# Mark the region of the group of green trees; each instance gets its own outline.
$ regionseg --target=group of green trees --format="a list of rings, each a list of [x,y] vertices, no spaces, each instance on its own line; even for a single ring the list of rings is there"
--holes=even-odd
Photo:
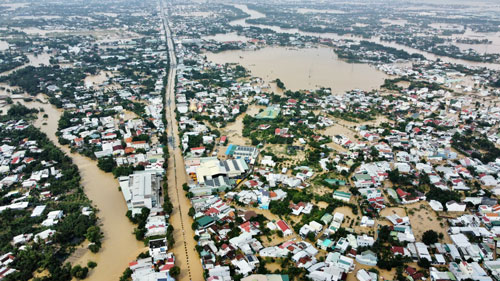
[[[0,63],[0,73],[8,71],[20,66],[24,64],[29,62],[29,60],[27,56],[22,53],[18,52],[0,52],[0,61],[3,63]]]
[[[363,40],[358,45],[354,44],[347,46],[336,46],[335,51],[339,57],[346,60],[350,62],[377,62],[388,63],[393,62],[399,59],[407,60],[414,59],[426,59],[423,55],[415,53],[411,54],[403,50],[398,49],[386,46],[372,42]],[[383,55],[371,56],[366,56],[367,52],[379,52]]]
[[[465,154],[470,156],[474,158],[480,159],[483,163],[488,163],[494,161],[500,156],[500,149],[496,147],[494,143],[489,140],[483,135],[475,136],[472,131],[468,130],[463,134],[455,133],[452,138],[452,147]]]
[[[149,217],[150,212],[149,208],[142,208],[140,213],[133,215],[132,216],[132,211],[130,210],[127,211],[126,215],[132,223],[137,224],[137,228],[134,229],[134,233],[136,237],[137,240],[144,240],[147,230],[145,227],[147,221],[148,215]]]

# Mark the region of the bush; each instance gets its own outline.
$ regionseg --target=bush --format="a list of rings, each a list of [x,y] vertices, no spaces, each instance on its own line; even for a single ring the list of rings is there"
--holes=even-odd
[[[175,266],[171,268],[169,272],[171,276],[175,278],[176,277],[180,274],[180,268],[177,266]]]
[[[133,273],[131,269],[127,267],[123,273],[119,280],[121,281],[125,281],[130,280],[132,273]]]
[[[425,232],[424,233],[422,239],[422,240],[426,245],[430,245],[438,242],[438,234],[433,230],[429,230]]]
[[[71,275],[76,278],[79,279],[85,279],[87,276],[88,272],[88,268],[86,267],[82,267],[79,265],[75,265],[71,270]]]
[[[115,163],[113,158],[111,157],[102,157],[104,158],[100,158],[99,157],[97,166],[102,170],[105,172],[112,172],[115,166]]]
[[[87,229],[86,237],[90,242],[95,243],[100,243],[101,240],[103,236],[102,234],[99,226],[92,226]]]
[[[88,246],[89,250],[93,253],[97,253],[100,249],[101,248],[101,244],[99,243],[93,243]]]
[[[92,269],[96,267],[97,265],[97,263],[93,261],[88,261],[88,262],[87,264],[88,268]]]

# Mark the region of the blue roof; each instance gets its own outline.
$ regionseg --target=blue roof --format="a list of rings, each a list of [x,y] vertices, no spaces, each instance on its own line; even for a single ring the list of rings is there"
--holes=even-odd
[[[233,148],[233,144],[230,144],[227,149],[225,153],[225,155],[228,155],[232,152]]]

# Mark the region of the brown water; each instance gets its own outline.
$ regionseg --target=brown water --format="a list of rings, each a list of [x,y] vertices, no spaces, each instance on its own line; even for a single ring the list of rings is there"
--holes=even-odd
[[[254,116],[258,113],[260,109],[264,109],[266,107],[264,106],[250,105],[247,109],[247,111],[236,118],[235,122],[229,123],[226,127],[218,129],[221,133],[221,135],[225,135],[228,139],[228,143],[238,145],[250,145],[251,143],[249,139],[242,136],[242,131],[244,126],[243,124],[243,120],[246,115]]]
[[[112,77],[112,73],[109,71],[101,71],[96,75],[90,75],[86,76],[84,80],[84,84],[86,87],[97,86],[105,82],[111,77]]]
[[[176,102],[168,102],[166,109],[168,122],[167,127],[167,134],[174,140],[174,144],[168,145],[170,156],[168,160],[167,179],[168,177],[168,193],[173,207],[173,211],[170,217],[170,222],[174,228],[173,236],[175,243],[171,249],[176,258],[176,264],[181,270],[177,280],[185,281],[192,281],[203,280],[203,270],[199,256],[195,248],[197,243],[194,239],[194,232],[191,227],[193,220],[188,213],[191,206],[190,200],[186,197],[182,185],[187,182],[187,177],[185,169],[184,159],[179,145],[180,141],[178,126],[175,116]],[[175,101],[175,86],[176,68],[174,67],[169,70],[166,92],[166,96],[169,101]],[[172,64],[176,66],[176,59],[172,37],[170,35],[170,26],[166,30],[169,55],[172,60]]]
[[[487,39],[493,42],[490,44],[474,44],[452,43],[457,46],[463,50],[472,49],[481,54],[486,53],[493,53],[500,54],[500,33],[478,33],[467,29],[463,35],[456,35],[452,38],[461,38],[478,39],[480,40]]]
[[[112,174],[102,172],[96,165],[96,162],[78,154],[71,154],[68,148],[60,145],[55,134],[57,130],[57,123],[62,112],[51,105],[37,102],[23,103],[29,107],[42,108],[46,111],[39,114],[39,118],[35,123],[54,143],[73,159],[74,163],[78,166],[82,179],[82,185],[87,196],[99,210],[98,215],[104,235],[103,246],[97,254],[93,254],[83,246],[78,247],[74,254],[67,260],[74,264],[86,265],[89,260],[97,262],[98,266],[90,272],[87,280],[118,280],[130,261],[133,261],[139,253],[147,250],[142,242],[136,240],[133,234],[134,225],[130,223],[125,214],[127,210],[126,204],[121,193],[118,189],[119,184]],[[48,118],[43,120],[42,116],[44,113],[48,114]]]
[[[50,65],[50,59],[51,55],[47,53],[43,53],[41,54],[36,55],[32,54],[28,54],[27,56],[30,62],[27,64],[29,65],[37,67],[37,66],[44,65]]]
[[[252,75],[263,78],[265,81],[269,82],[278,78],[283,81],[287,89],[295,90],[308,89],[314,89],[322,87],[332,88],[332,93],[339,94],[352,89],[372,90],[379,87],[388,76],[382,72],[367,64],[348,63],[338,58],[331,48],[325,47],[298,49],[293,49],[282,47],[268,47],[254,51],[244,51],[240,50],[206,54],[208,59],[217,63],[238,63],[250,70]]]
[[[230,24],[234,26],[239,25],[244,27],[248,27],[252,26],[271,29],[278,33],[299,34],[305,36],[313,36],[321,38],[336,40],[350,40],[359,41],[364,40],[403,50],[407,52],[420,54],[426,57],[427,59],[432,60],[440,59],[445,62],[461,64],[471,66],[487,67],[491,69],[500,70],[500,64],[488,63],[474,62],[442,56],[434,55],[434,54],[416,49],[392,42],[381,41],[379,37],[373,37],[369,39],[348,35],[340,35],[333,33],[326,33],[304,32],[296,28],[290,28],[292,29],[277,27],[279,26],[265,25],[249,24],[244,21],[247,19],[255,19],[265,17],[265,15],[257,11],[250,9],[245,5],[233,5],[251,16],[230,22]],[[496,40],[494,35],[489,40]]]
[[[35,56],[34,54],[27,54],[27,56],[29,60],[29,62],[23,65],[17,67],[8,71],[2,72],[1,71],[0,75],[8,75],[15,71],[25,67],[28,66],[32,66],[37,67],[43,65],[50,65],[50,54],[46,53],[42,53]]]
[[[209,40],[214,40],[218,42],[220,42],[237,41],[246,42],[251,39],[249,37],[243,36],[238,35],[236,32],[233,32],[229,33],[225,33],[202,37],[202,39]]]

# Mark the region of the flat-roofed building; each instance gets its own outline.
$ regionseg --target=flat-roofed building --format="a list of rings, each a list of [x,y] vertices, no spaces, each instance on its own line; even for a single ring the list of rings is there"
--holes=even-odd
[[[133,214],[140,213],[142,208],[146,208],[151,209],[158,206],[160,203],[159,192],[161,188],[161,174],[156,171],[151,171],[147,170],[145,171],[137,171],[128,176],[119,178],[120,182],[120,186],[128,208]]]

